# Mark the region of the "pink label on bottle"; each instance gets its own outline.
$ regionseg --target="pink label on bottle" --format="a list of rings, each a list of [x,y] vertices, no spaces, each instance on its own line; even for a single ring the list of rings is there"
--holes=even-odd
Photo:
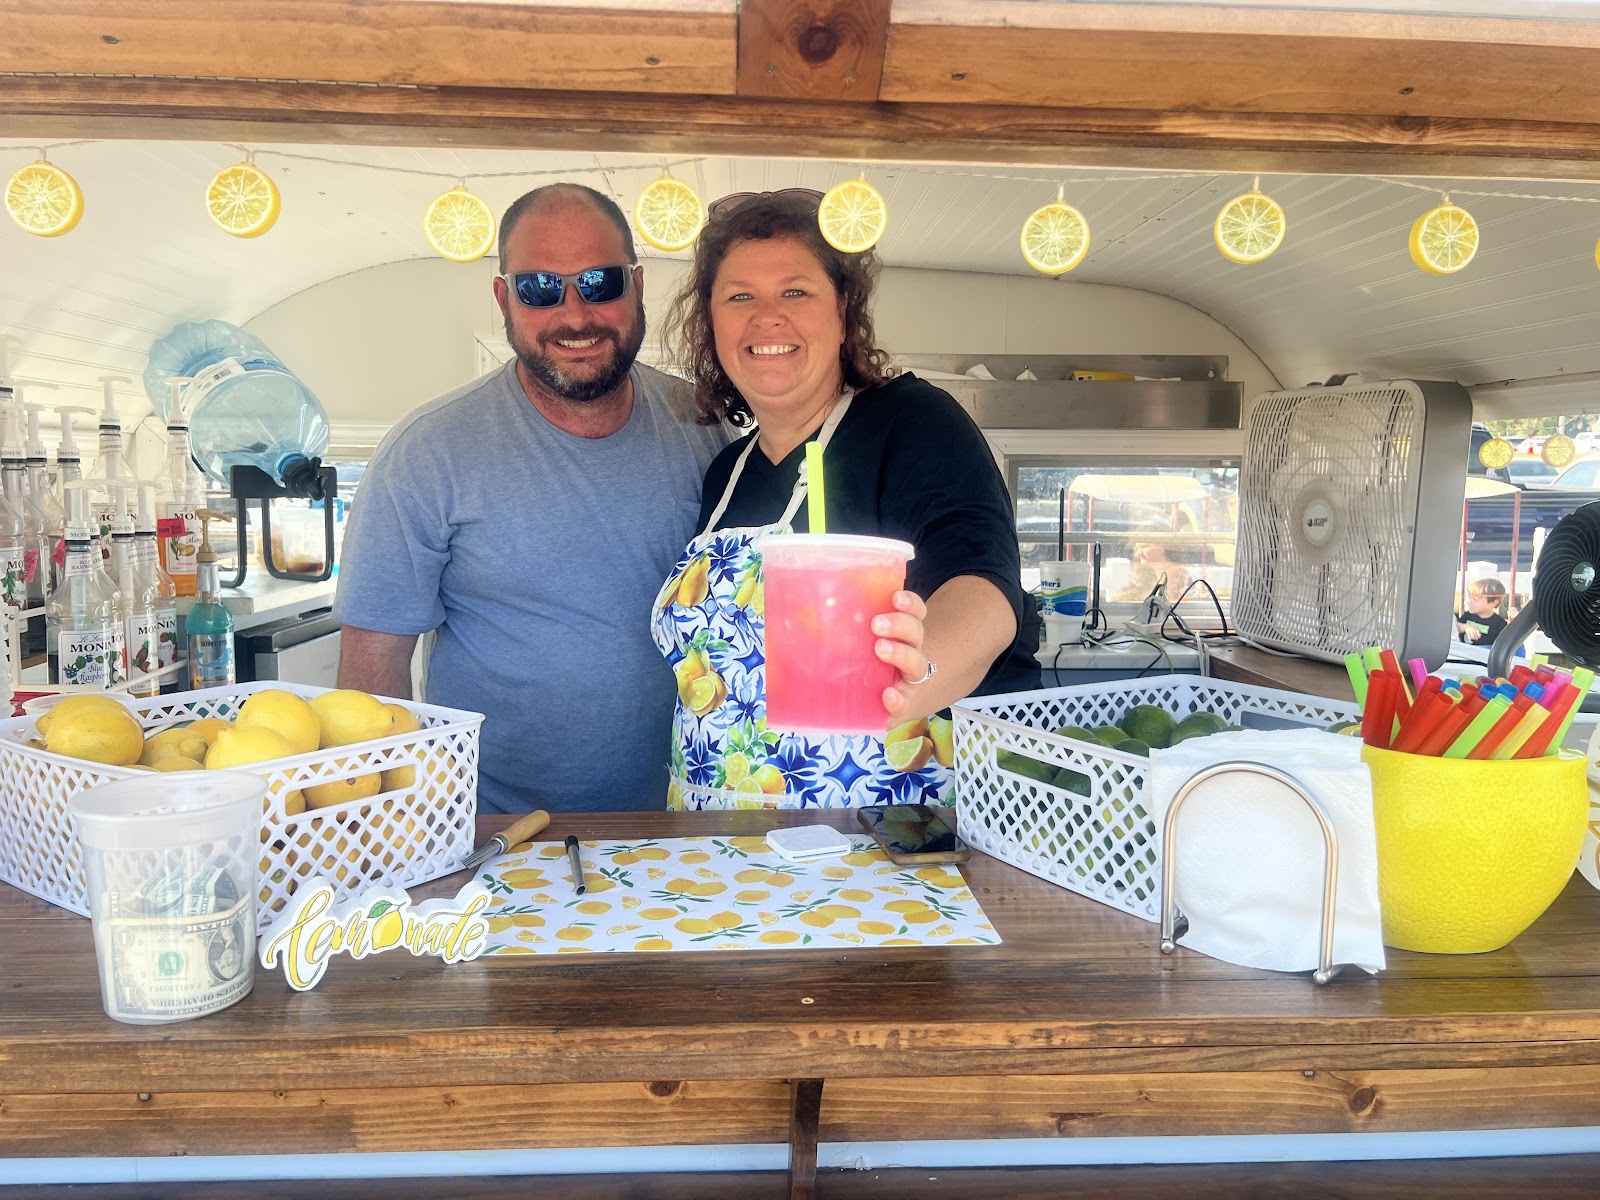
[[[31,549],[24,552],[23,578],[25,582],[33,582],[37,575],[39,563],[39,550]]]

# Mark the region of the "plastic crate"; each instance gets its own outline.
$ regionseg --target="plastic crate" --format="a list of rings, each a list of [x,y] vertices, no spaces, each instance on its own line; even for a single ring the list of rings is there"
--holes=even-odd
[[[1071,725],[1091,728],[1118,723],[1127,709],[1140,704],[1158,705],[1177,718],[1208,709],[1230,723],[1258,729],[1320,727],[1359,716],[1357,706],[1302,694],[1194,676],[1174,675],[969,699],[953,708],[958,826],[963,839],[983,852],[1070,890],[1151,921],[1160,921],[1161,836],[1144,803],[1150,764],[1146,758],[1054,734],[1052,730]],[[1003,750],[1088,778],[1088,796],[1002,768],[997,760]]]
[[[474,843],[481,714],[395,699],[418,718],[421,730],[270,761],[255,767],[268,783],[258,875],[257,929],[265,929],[303,880],[319,874],[334,883],[338,900],[376,883],[406,888],[456,871]],[[82,915],[88,912],[77,842],[66,807],[68,797],[97,784],[146,775],[133,768],[93,764],[26,745],[35,732],[33,716],[0,721],[0,880]],[[251,693],[278,688],[310,699],[328,689],[270,681],[202,690],[133,702],[146,733],[182,721],[207,717],[232,718]],[[292,816],[285,813],[284,796],[297,789],[347,776],[413,767],[412,785]]]

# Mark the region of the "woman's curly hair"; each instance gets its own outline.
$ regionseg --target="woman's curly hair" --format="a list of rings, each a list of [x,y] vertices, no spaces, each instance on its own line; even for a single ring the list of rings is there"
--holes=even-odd
[[[817,221],[815,200],[778,194],[752,198],[725,215],[713,215],[698,239],[691,271],[670,305],[663,334],[670,361],[694,382],[698,423],[712,425],[725,421],[742,429],[755,423],[753,413],[724,370],[716,351],[710,294],[720,265],[731,248],[739,242],[792,237],[806,246],[819,261],[845,305],[840,359],[844,383],[859,390],[885,381],[895,374],[887,353],[876,346],[870,308],[881,265],[872,250],[854,254],[838,251],[823,239]]]

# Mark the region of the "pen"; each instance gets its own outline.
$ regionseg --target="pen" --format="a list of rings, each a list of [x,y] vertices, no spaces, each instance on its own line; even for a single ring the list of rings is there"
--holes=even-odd
[[[579,842],[575,835],[568,835],[565,840],[565,845],[571,869],[571,877],[575,887],[576,894],[581,895],[585,893],[586,887],[581,863],[579,855]]]

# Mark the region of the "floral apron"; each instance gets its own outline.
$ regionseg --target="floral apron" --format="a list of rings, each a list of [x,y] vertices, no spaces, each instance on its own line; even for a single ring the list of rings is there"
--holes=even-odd
[[[652,616],[654,641],[673,668],[679,693],[672,728],[668,808],[677,809],[844,807],[891,803],[950,803],[950,725],[936,717],[891,731],[897,743],[922,738],[917,748],[896,744],[893,766],[884,737],[780,733],[766,729],[764,606],[759,540],[769,533],[787,533],[807,491],[803,469],[783,516],[770,525],[714,531],[759,440],[753,437],[738,459],[721,498],[704,529],[691,540],[656,599]],[[818,434],[818,445],[825,448],[853,398],[847,389]]]

